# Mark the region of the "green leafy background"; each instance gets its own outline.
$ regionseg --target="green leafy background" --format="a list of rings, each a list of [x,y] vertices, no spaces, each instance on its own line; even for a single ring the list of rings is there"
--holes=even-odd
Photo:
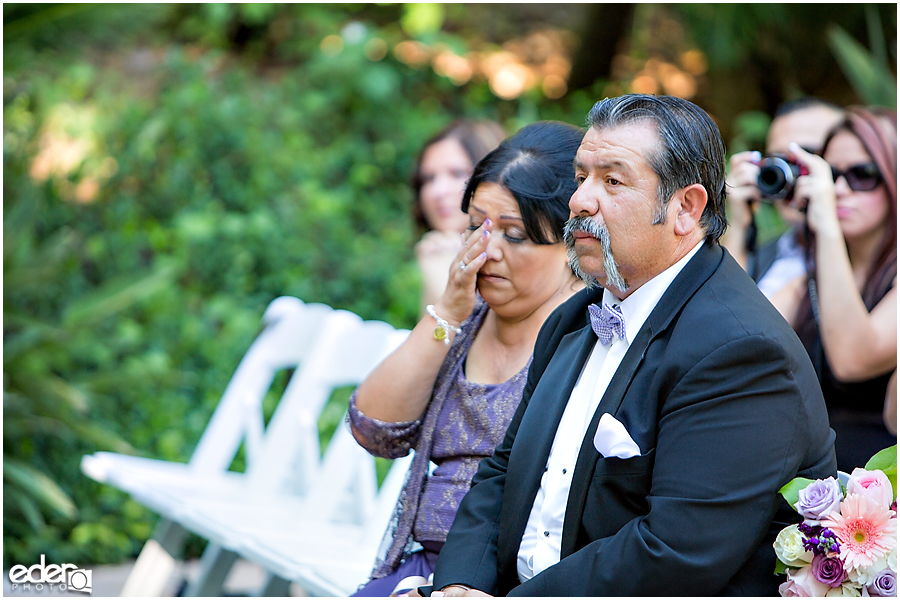
[[[96,484],[79,472],[81,455],[103,449],[183,462],[188,459],[239,360],[260,330],[261,315],[271,299],[288,294],[408,328],[417,322],[419,283],[411,251],[417,236],[410,217],[410,177],[421,142],[458,116],[497,119],[510,133],[539,118],[579,123],[609,82],[604,80],[551,101],[534,89],[513,100],[499,100],[482,80],[459,87],[429,69],[407,66],[388,52],[382,60],[367,58],[366,43],[378,36],[390,47],[407,38],[445,44],[461,53],[484,42],[491,30],[523,30],[515,5],[495,19],[464,27],[467,9],[461,5],[418,4],[396,5],[245,4],[151,5],[4,5],[3,158],[4,377],[3,381],[4,565],[31,564],[42,553],[49,563],[106,564],[135,556],[158,518],[113,488]],[[857,97],[876,102],[896,91],[891,59],[873,54],[835,28],[831,41],[848,65],[858,65]],[[709,53],[720,47],[724,70],[740,62],[738,38],[706,35],[723,16],[707,14],[700,5],[681,9]],[[760,146],[769,119],[758,109],[721,124],[733,150]],[[349,390],[338,390],[321,427],[334,430]],[[270,416],[287,378],[281,377],[265,401]],[[764,235],[776,235],[781,225],[774,216],[762,224]],[[328,35],[342,35],[341,47],[329,49],[321,42]],[[195,539],[190,553],[199,553],[203,543]],[[643,44],[637,29],[632,44]]]

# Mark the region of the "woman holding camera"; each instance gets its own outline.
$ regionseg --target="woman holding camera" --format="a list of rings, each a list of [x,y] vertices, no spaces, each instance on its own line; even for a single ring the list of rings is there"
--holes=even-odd
[[[783,187],[786,192],[772,196],[763,193],[760,185],[762,154],[748,151],[736,153],[730,158],[726,192],[729,205],[729,226],[721,240],[722,244],[757,283],[760,290],[780,311],[784,302],[790,303],[792,299],[789,294],[781,293],[785,285],[807,272],[803,255],[803,229],[804,217],[791,203],[793,185]],[[777,109],[768,131],[765,144],[766,163],[775,158],[782,159],[787,156],[789,143],[795,142],[811,153],[820,153],[827,133],[843,119],[843,109],[819,98],[804,97],[783,103]],[[757,246],[754,213],[758,210],[761,201],[771,202],[788,228],[783,235]]]
[[[794,282],[800,301],[795,313],[787,316],[809,352],[820,379],[831,423],[837,435],[836,445],[838,469],[848,472],[863,466],[874,453],[897,442],[885,423],[888,384],[897,364],[897,194],[897,119],[895,110],[852,108],[826,139],[822,157],[807,152],[792,143],[789,157],[808,169],[809,174],[798,178],[793,201],[805,213],[809,230],[809,277]]]

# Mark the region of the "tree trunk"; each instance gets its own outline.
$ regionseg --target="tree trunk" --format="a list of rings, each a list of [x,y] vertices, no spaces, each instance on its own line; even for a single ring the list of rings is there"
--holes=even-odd
[[[620,40],[629,39],[635,8],[635,4],[614,4],[596,3],[588,5],[580,33],[581,44],[574,57],[572,69],[568,83],[569,90],[589,88],[597,79],[610,79],[612,60],[619,48]]]

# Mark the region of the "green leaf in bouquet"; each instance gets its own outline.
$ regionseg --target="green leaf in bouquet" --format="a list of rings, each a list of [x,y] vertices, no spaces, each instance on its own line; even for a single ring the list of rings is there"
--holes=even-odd
[[[799,492],[807,487],[812,481],[812,480],[800,477],[796,477],[778,491],[793,508],[799,499]]]
[[[776,561],[774,574],[779,575],[783,575],[787,569],[787,565],[785,564],[776,556]]]
[[[891,483],[895,499],[897,496],[897,446],[895,445],[884,449],[874,455],[865,465],[865,470],[879,470],[883,472]]]

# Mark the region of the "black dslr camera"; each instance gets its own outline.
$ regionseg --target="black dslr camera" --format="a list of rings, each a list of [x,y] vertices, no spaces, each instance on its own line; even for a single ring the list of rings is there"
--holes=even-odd
[[[781,200],[790,200],[793,196],[795,181],[799,176],[808,174],[808,169],[784,157],[776,156],[765,157],[757,163],[760,168],[757,184],[763,201],[774,202]]]

